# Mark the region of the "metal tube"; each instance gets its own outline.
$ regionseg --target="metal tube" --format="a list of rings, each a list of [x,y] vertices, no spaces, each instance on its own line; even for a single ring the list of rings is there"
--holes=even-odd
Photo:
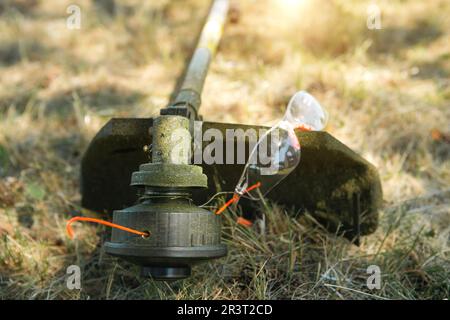
[[[215,0],[212,6],[205,24],[203,28],[196,48],[189,64],[185,77],[172,105],[165,109],[161,110],[161,114],[176,114],[185,116],[196,119],[198,118],[198,112],[201,102],[201,95],[207,73],[211,60],[217,49],[223,30],[229,6],[229,0]]]
[[[161,163],[182,164],[187,165],[189,164],[191,143],[191,137],[189,131],[189,119],[179,116],[160,116],[155,119],[153,123],[153,131],[156,133],[153,135],[152,146],[152,163]]]

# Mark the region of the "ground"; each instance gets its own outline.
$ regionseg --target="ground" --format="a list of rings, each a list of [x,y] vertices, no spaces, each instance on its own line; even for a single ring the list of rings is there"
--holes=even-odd
[[[80,208],[79,175],[81,157],[90,140],[111,116],[141,117],[154,115],[166,104],[196,37],[208,8],[208,0],[168,1],[107,0],[45,1],[6,0],[0,6],[0,299],[155,299],[444,299],[450,296],[450,134],[450,3],[446,1],[380,0],[376,2],[381,11],[381,29],[367,28],[369,1],[343,0],[326,1],[258,0],[233,1],[233,20],[227,25],[220,49],[212,65],[204,91],[201,112],[206,120],[271,125],[282,115],[289,97],[299,89],[310,91],[331,114],[327,131],[362,155],[379,169],[385,199],[378,231],[364,238],[360,247],[326,232],[308,215],[295,219],[282,207],[270,203],[262,204],[260,209],[267,217],[265,233],[237,226],[230,211],[224,214],[224,239],[230,251],[227,257],[195,268],[193,278],[173,283],[161,283],[139,278],[136,267],[107,256],[101,248],[101,234],[105,229],[92,224],[76,224],[76,241],[69,240],[65,232],[65,221],[74,214],[91,214]],[[69,290],[66,286],[66,268],[72,264],[80,265],[82,273],[82,290]],[[81,9],[81,28],[73,30],[66,28],[67,7],[76,3]],[[381,289],[370,290],[366,284],[369,265],[378,265],[382,274]]]

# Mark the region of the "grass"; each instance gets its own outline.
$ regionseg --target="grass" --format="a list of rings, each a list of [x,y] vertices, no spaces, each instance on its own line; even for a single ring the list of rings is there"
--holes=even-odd
[[[330,116],[329,132],[362,155],[378,167],[383,185],[385,202],[377,232],[364,238],[359,247],[326,232],[308,214],[294,219],[285,209],[269,203],[259,209],[266,217],[264,226],[247,229],[234,225],[234,211],[224,215],[224,240],[230,248],[226,258],[196,267],[188,280],[167,284],[139,278],[136,267],[105,255],[101,247],[105,229],[88,224],[76,225],[79,241],[70,241],[65,234],[65,222],[71,212],[80,212],[79,173],[81,156],[93,136],[111,116],[153,116],[166,104],[208,8],[207,0],[145,2],[132,0],[122,1],[77,1],[83,11],[81,30],[69,30],[64,26],[68,1],[55,2],[7,0],[0,10],[0,299],[376,299],[443,299],[449,297],[450,287],[449,237],[450,231],[450,145],[445,137],[450,131],[450,82],[449,5],[447,1],[378,1],[382,14],[382,30],[366,29],[368,1],[301,1],[250,0],[240,3],[238,22],[227,26],[220,50],[211,67],[203,95],[202,115],[212,121],[270,124],[281,116],[290,96],[299,89],[307,89],[328,109]],[[72,264],[78,264],[82,271],[82,291],[67,290],[65,269]],[[382,273],[381,289],[367,289],[367,267],[378,264]]]

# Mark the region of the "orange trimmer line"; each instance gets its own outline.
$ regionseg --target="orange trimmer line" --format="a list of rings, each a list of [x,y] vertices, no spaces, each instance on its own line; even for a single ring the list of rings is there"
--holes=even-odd
[[[246,219],[242,217],[238,217],[236,222],[241,225],[245,227],[250,227],[254,224],[251,221]]]
[[[232,198],[233,199],[228,200],[225,204],[216,211],[215,214],[220,214],[228,207],[235,202],[237,202],[240,198],[240,196],[239,195],[235,193]],[[247,193],[259,187],[260,187],[261,183],[259,182],[257,182],[257,183],[244,190],[243,194],[244,193]]]
[[[85,217],[77,216],[72,218],[68,221],[66,225],[66,229],[67,233],[72,240],[74,236],[73,228],[72,230],[71,224],[76,221],[85,221],[92,222],[104,225],[122,230],[128,232],[139,235],[143,237],[147,237],[151,234],[148,232],[144,232],[129,228],[100,219]]]
[[[147,237],[151,234],[148,232],[144,232],[133,229],[116,224],[103,220],[99,219],[86,217],[77,216],[72,218],[67,222],[66,226],[66,230],[69,237],[73,240],[74,234],[71,224],[76,221],[84,221],[96,223],[119,229],[128,232],[139,235],[143,237]],[[228,206],[235,202],[239,200],[240,197],[236,194],[234,194],[232,199],[231,199],[215,213],[219,214],[225,210]],[[246,189],[243,193],[249,192],[254,189],[259,187],[260,183],[259,182],[254,185]]]

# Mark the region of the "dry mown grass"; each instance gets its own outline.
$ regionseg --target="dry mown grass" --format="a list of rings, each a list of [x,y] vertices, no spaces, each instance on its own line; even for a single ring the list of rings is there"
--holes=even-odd
[[[172,284],[159,283],[137,278],[137,268],[106,256],[100,248],[101,234],[93,225],[77,225],[78,242],[69,241],[63,230],[70,212],[80,212],[78,182],[81,154],[96,131],[112,116],[146,116],[154,114],[166,103],[208,7],[206,0],[148,2],[128,0],[111,7],[112,1],[76,1],[82,7],[82,30],[72,31],[65,28],[67,1],[33,1],[9,0],[0,6],[0,298],[26,299],[127,298],[209,298],[279,299],[283,298],[354,299],[376,298],[437,299],[448,298],[450,290],[449,239],[450,225],[450,147],[448,135],[450,128],[450,30],[448,1],[377,1],[382,11],[382,30],[366,29],[367,1],[302,1],[297,7],[293,1],[257,0],[241,1],[239,23],[228,25],[219,53],[214,62],[205,88],[202,114],[208,120],[269,124],[282,114],[289,96],[299,89],[306,89],[318,98],[330,113],[330,132],[376,165],[380,170],[386,203],[377,232],[365,238],[360,248],[327,233],[308,216],[293,219],[283,208],[261,203],[261,211],[266,214],[265,231],[236,227],[230,211],[225,219],[225,239],[231,251],[226,258],[196,268],[193,278]],[[69,291],[65,285],[65,268],[71,264],[81,265],[83,275],[81,291]],[[368,290],[366,268],[373,264],[380,266],[383,276],[381,290]]]

